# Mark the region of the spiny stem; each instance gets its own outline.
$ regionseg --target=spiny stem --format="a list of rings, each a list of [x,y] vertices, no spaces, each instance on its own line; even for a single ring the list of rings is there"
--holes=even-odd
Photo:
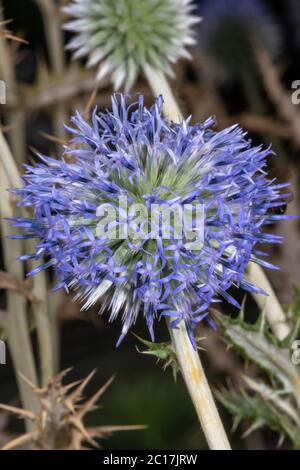
[[[173,345],[181,371],[199,419],[202,428],[209,446],[210,450],[231,450],[230,445],[217,409],[216,405],[197,351],[195,351],[188,336],[185,324],[182,322],[175,328],[171,328],[169,319],[168,324],[169,330]]]
[[[43,385],[47,384],[54,374],[53,354],[54,348],[51,332],[53,330],[47,309],[47,291],[45,275],[41,274],[36,276],[33,282],[33,292],[39,301],[32,305],[37,325],[41,359],[41,376]],[[24,115],[23,110],[13,110],[8,114],[15,130],[12,134],[12,143],[19,166],[24,163],[26,154],[26,143],[24,139],[25,134]],[[0,39],[0,69],[8,87],[8,100],[13,106],[17,106],[17,90],[14,73],[5,39]],[[15,161],[1,131],[0,132],[0,146],[1,150],[0,161],[6,170],[6,178],[4,174],[6,185],[3,186],[3,190],[13,187],[17,187],[20,183],[20,175]],[[34,251],[34,244],[27,242],[26,244],[28,249]],[[15,251],[8,249],[9,256],[15,256]],[[19,252],[21,255],[23,245],[19,241]],[[0,19],[3,19],[1,3],[0,5]],[[16,340],[20,349],[23,345]],[[18,272],[22,272],[21,265]],[[12,209],[8,205],[8,209]]]

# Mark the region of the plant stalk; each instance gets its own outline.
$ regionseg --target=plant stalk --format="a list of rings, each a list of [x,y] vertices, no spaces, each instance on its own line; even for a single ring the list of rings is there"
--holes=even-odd
[[[5,324],[7,337],[16,375],[22,403],[25,408],[36,412],[39,408],[37,398],[34,393],[17,373],[20,372],[36,385],[38,384],[36,369],[32,348],[28,323],[26,313],[26,299],[21,295],[11,291],[7,291],[7,319]],[[16,251],[22,251],[22,244],[20,240],[16,240],[16,244],[12,248],[12,244],[8,237],[8,225],[4,218],[14,217],[13,207],[9,198],[9,194],[6,190],[9,184],[9,180],[7,176],[9,169],[4,166],[0,159],[0,224],[2,236],[2,245],[6,270],[15,278],[21,281],[23,278],[23,269],[21,264],[15,259],[16,255]],[[6,143],[0,131],[0,157],[6,150]],[[27,420],[26,425],[28,431],[32,429],[31,423]]]
[[[181,112],[175,97],[167,80],[163,72],[159,70],[153,68],[148,65],[144,65],[144,73],[156,99],[160,95],[162,95],[164,100],[164,110],[166,115],[171,121],[178,122],[183,120],[183,116]]]
[[[53,70],[57,77],[63,76],[65,73],[65,65],[64,42],[63,31],[62,31],[59,7],[54,0],[36,0],[41,12],[43,19],[49,54],[50,63]],[[54,118],[54,127],[55,135],[64,140],[66,134],[62,123],[67,123],[68,119],[67,113],[64,104],[60,103],[55,106],[53,118]]]
[[[252,282],[264,290],[268,295],[267,297],[253,293],[253,297],[262,311],[264,311],[269,324],[275,336],[282,341],[289,335],[291,331],[290,327],[287,323],[285,314],[270,283],[263,270],[260,266],[254,263],[249,263],[247,274],[247,278]]]
[[[6,114],[7,118],[7,124],[11,129],[9,139],[17,162],[20,167],[26,161],[26,124],[25,115],[23,109],[19,106],[20,100],[15,75],[14,66],[12,62],[11,55],[6,39],[0,37],[0,78],[5,81],[7,92],[7,102],[9,106]],[[0,1],[0,21],[4,20],[1,1]],[[0,30],[3,29],[0,25]]]
[[[52,320],[47,305],[47,291],[46,278],[44,273],[40,273],[33,278],[33,293],[37,300],[32,306],[37,328],[39,346],[41,370],[41,381],[43,386],[48,384],[55,374],[56,370],[55,366],[54,353],[55,345]],[[6,176],[5,180],[2,184],[2,188],[7,197],[8,193],[5,190],[10,187],[18,187],[20,183],[20,176],[16,165],[6,141],[0,130],[0,161],[4,169],[3,178]],[[16,253],[22,254],[24,247],[20,241],[16,241],[14,241],[14,247],[12,251],[11,246],[12,241],[7,243],[9,252],[15,259]],[[31,241],[26,241],[26,247],[28,251],[34,252],[34,243]],[[22,271],[22,267],[20,262],[16,262],[19,267],[19,275]],[[34,263],[31,263],[31,269],[34,269]],[[5,217],[13,217],[12,213]],[[16,242],[20,245],[16,247]],[[7,222],[4,223],[7,227]]]
[[[204,372],[198,352],[194,349],[188,336],[185,324],[182,321],[177,328],[171,328],[169,319],[168,324],[173,347],[175,351],[180,368],[205,436],[210,449],[213,450],[232,450],[221,420],[210,388]]]

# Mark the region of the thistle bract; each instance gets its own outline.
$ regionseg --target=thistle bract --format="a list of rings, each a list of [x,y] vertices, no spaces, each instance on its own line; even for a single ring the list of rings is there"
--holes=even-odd
[[[171,317],[174,328],[181,320],[185,322],[192,342],[194,328],[204,318],[209,321],[208,307],[223,298],[235,306],[240,307],[227,290],[234,285],[255,293],[262,291],[244,279],[244,272],[250,260],[268,267],[273,267],[259,258],[264,253],[255,249],[257,242],[280,243],[281,237],[262,232],[263,226],[285,216],[267,212],[284,204],[281,186],[268,179],[266,173],[266,157],[273,152],[269,149],[254,147],[237,125],[216,133],[212,128],[215,119],[209,119],[203,124],[191,125],[188,119],[179,124],[168,123],[162,115],[163,100],[159,97],[151,109],[145,108],[142,95],[135,104],[127,105],[123,95],[112,97],[112,112],[101,113],[94,111],[90,124],[78,113],[72,119],[74,127],[68,128],[74,137],[60,161],[40,155],[41,161],[34,167],[27,165],[23,188],[12,190],[20,196],[20,206],[33,206],[34,218],[14,218],[14,225],[22,228],[23,233],[12,237],[37,238],[36,253],[20,257],[22,260],[47,256],[47,262],[28,274],[32,275],[52,265],[60,279],[57,288],[76,289],[78,298],[83,300],[83,310],[100,302],[102,311],[110,310],[110,321],[120,316],[123,323],[121,340],[140,314],[145,317],[152,340],[156,321],[165,316]],[[177,224],[182,218],[182,212],[174,211],[187,206],[191,209],[202,208],[199,234],[203,228],[201,243],[194,243]],[[191,212],[188,227],[192,232],[197,226],[197,210]],[[174,210],[173,222],[167,221],[166,214]],[[139,210],[131,212],[132,206]]]
[[[279,54],[281,43],[281,36],[279,28],[269,8],[260,0],[205,0],[199,7],[204,20],[199,31],[200,46],[208,57],[214,62],[220,72],[224,74],[225,78],[233,78],[242,73],[248,74],[255,66],[254,49],[257,43],[263,46],[268,51],[272,58],[276,58]]]
[[[193,8],[191,0],[74,0],[64,10],[74,19],[65,24],[65,29],[76,33],[67,47],[74,52],[74,58],[88,57],[88,66],[100,65],[98,76],[99,79],[111,74],[116,90],[124,83],[127,90],[132,86],[139,70],[145,66],[149,65],[170,74],[171,72],[170,64],[175,62],[181,57],[190,57],[186,47],[195,43],[192,30],[192,25],[200,20],[192,15]]]

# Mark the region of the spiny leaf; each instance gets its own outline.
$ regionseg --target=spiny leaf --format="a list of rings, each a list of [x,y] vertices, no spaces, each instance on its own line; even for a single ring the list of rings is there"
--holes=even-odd
[[[282,391],[270,387],[262,381],[255,380],[249,377],[245,376],[244,379],[247,385],[250,389],[258,394],[264,401],[272,403],[277,409],[285,414],[290,417],[300,429],[300,415],[294,405],[290,396],[282,393]]]
[[[177,375],[179,368],[175,352],[170,342],[154,343],[146,340],[133,333],[136,338],[147,347],[147,350],[141,351],[136,347],[137,351],[142,354],[152,355],[157,358],[157,362],[163,361],[163,370],[170,366],[173,371],[174,379],[176,380]]]
[[[266,333],[262,314],[255,325],[250,325],[244,322],[242,318],[233,319],[216,311],[212,311],[214,316],[221,329],[223,330],[226,341],[230,344],[235,346],[246,358],[256,363],[261,368],[268,373],[282,384],[285,391],[290,393],[299,388],[300,378],[297,368],[292,364],[289,350],[280,346],[278,342],[277,346],[270,339]]]
[[[229,390],[223,389],[215,392],[217,399],[227,408],[229,412],[233,414],[235,418],[235,427],[237,427],[241,420],[245,420],[251,423],[250,428],[245,432],[244,436],[255,430],[264,426],[268,427],[281,436],[287,436],[293,443],[296,448],[300,448],[300,429],[287,415],[279,411],[275,407],[270,401],[265,401],[259,396],[251,396],[244,391],[238,392],[234,390]]]

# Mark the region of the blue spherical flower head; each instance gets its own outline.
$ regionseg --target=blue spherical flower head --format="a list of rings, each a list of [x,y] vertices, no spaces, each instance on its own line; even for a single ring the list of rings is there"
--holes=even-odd
[[[281,48],[281,36],[279,27],[271,11],[262,0],[205,0],[198,6],[204,21],[199,29],[199,43],[207,57],[211,60],[223,78],[237,78],[243,73],[249,74],[251,72],[256,70],[254,50],[256,43],[263,46],[269,53],[272,58],[277,58]]]
[[[15,237],[37,238],[36,252],[20,259],[47,257],[48,261],[30,273],[32,275],[50,266],[54,268],[59,278],[58,288],[75,289],[85,310],[95,304],[101,304],[101,311],[110,310],[110,321],[120,317],[123,323],[121,341],[140,314],[145,318],[152,340],[156,322],[163,316],[171,317],[173,328],[181,321],[185,321],[192,343],[194,327],[204,318],[209,321],[208,309],[211,304],[223,298],[235,306],[240,307],[227,290],[234,285],[252,292],[261,292],[259,288],[244,280],[244,272],[250,260],[271,268],[266,261],[259,260],[255,247],[258,242],[275,243],[280,241],[280,237],[265,233],[263,226],[285,216],[270,215],[269,210],[284,204],[281,186],[268,179],[266,172],[267,157],[272,150],[252,146],[243,130],[236,126],[217,132],[212,129],[215,120],[209,119],[203,124],[191,125],[189,119],[179,124],[167,123],[162,114],[162,97],[148,110],[141,95],[135,104],[127,105],[124,95],[112,97],[112,112],[101,113],[94,111],[90,124],[78,113],[72,119],[74,127],[68,128],[74,137],[60,161],[40,155],[41,161],[34,167],[27,165],[23,188],[13,190],[20,196],[20,205],[34,207],[34,218],[14,218],[14,225],[22,228],[22,234]]]

